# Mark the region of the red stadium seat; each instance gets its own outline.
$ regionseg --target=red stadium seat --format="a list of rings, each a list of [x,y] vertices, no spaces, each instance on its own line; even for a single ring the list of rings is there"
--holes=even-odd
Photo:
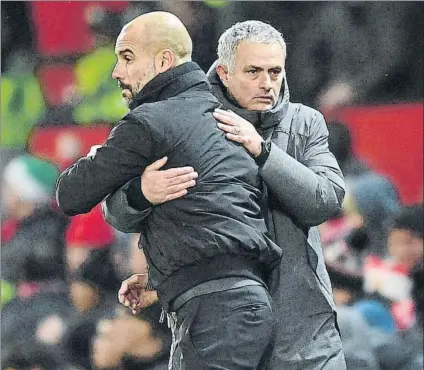
[[[51,65],[47,64],[40,67],[37,71],[38,78],[44,94],[45,100],[49,105],[56,106],[66,104],[76,86],[76,82],[74,70],[74,65],[64,64]]]
[[[32,16],[36,38],[36,47],[39,53],[43,56],[50,56],[61,57],[84,53],[90,51],[93,46],[93,37],[85,18],[86,7],[96,5],[101,6],[112,11],[120,12],[127,8],[129,2],[86,2],[74,1],[70,2],[56,1],[35,1],[30,3]]]
[[[399,189],[401,200],[406,204],[422,201],[423,189],[423,103],[411,103],[409,104],[400,104],[373,106],[359,106],[346,108],[337,113],[333,118],[347,123],[352,135],[353,148],[357,156],[366,160],[372,169],[387,176]]]

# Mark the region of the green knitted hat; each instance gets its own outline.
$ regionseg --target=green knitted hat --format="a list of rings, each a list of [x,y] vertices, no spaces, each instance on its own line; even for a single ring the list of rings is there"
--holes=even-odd
[[[50,201],[54,193],[56,181],[59,174],[58,168],[50,162],[33,156],[28,154],[24,154],[16,158],[12,159],[6,167],[4,173],[4,181],[9,184],[18,197],[26,201],[29,201],[37,203],[46,203]]]

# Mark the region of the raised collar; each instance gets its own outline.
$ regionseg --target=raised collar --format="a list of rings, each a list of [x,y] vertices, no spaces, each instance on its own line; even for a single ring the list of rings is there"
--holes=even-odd
[[[187,62],[160,74],[147,83],[135,100],[131,103],[130,108],[133,109],[144,103],[150,103],[162,100],[164,100],[177,95],[192,87],[197,86],[210,90],[211,87],[205,74],[195,62]]]

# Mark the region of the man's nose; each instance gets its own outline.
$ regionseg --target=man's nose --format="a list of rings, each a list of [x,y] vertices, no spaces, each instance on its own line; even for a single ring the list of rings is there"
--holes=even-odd
[[[112,78],[116,80],[120,80],[123,79],[123,75],[122,70],[120,67],[119,63],[117,63],[114,68],[112,74]]]
[[[263,90],[269,91],[272,87],[272,81],[270,75],[267,73],[263,73],[260,78],[260,88],[265,89]]]

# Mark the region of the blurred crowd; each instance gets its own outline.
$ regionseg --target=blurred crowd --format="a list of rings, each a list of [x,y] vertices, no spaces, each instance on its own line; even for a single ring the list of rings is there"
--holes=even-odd
[[[1,221],[1,369],[82,369],[166,369],[171,341],[171,334],[166,322],[160,322],[160,307],[155,305],[135,317],[117,303],[117,292],[121,281],[130,275],[145,270],[145,262],[137,246],[138,236],[120,233],[105,222],[98,206],[86,215],[65,218],[57,209],[54,199],[55,181],[63,165],[29,153],[26,146],[30,134],[35,127],[70,125],[89,125],[101,122],[114,124],[126,111],[111,73],[115,62],[114,41],[123,24],[143,12],[161,10],[172,11],[186,24],[194,43],[193,59],[206,71],[216,58],[215,46],[221,32],[237,21],[252,19],[267,21],[282,31],[290,49],[287,62],[294,99],[326,111],[355,103],[412,101],[422,99],[422,49],[423,7],[413,2],[267,2],[240,2],[207,1],[203,2],[130,2],[118,10],[110,9],[100,2],[88,2],[83,14],[94,40],[87,51],[46,55],[37,50],[33,10],[28,2],[2,2],[1,156],[3,162],[1,188],[2,217]],[[348,127],[342,122],[329,121],[329,147],[337,158],[347,183],[347,191],[342,214],[320,226],[324,252],[338,310],[338,319],[349,370],[418,370],[423,368],[423,319],[424,311],[423,242],[423,204],[402,204],[395,184],[354,155]]]
[[[2,306],[2,368],[21,369],[28,368],[57,369],[67,369],[113,368],[125,362],[125,368],[144,369],[166,369],[170,338],[167,325],[159,323],[160,308],[154,305],[136,318],[118,306],[117,293],[121,281],[130,274],[145,270],[145,263],[138,249],[138,235],[119,235],[104,220],[99,206],[87,214],[66,219],[58,211],[53,202],[53,193],[58,170],[53,164],[25,153],[8,162],[3,175],[2,192],[3,209],[1,262],[2,280],[1,302]]]
[[[326,263],[333,289],[333,294],[338,310],[338,318],[348,369],[402,370],[423,369],[424,272],[423,266],[424,250],[424,216],[422,203],[403,205],[400,200],[398,190],[388,178],[372,170],[352,153],[351,141],[348,129],[340,122],[329,122],[329,147],[336,157],[344,174],[347,188],[341,215],[319,226]]]

